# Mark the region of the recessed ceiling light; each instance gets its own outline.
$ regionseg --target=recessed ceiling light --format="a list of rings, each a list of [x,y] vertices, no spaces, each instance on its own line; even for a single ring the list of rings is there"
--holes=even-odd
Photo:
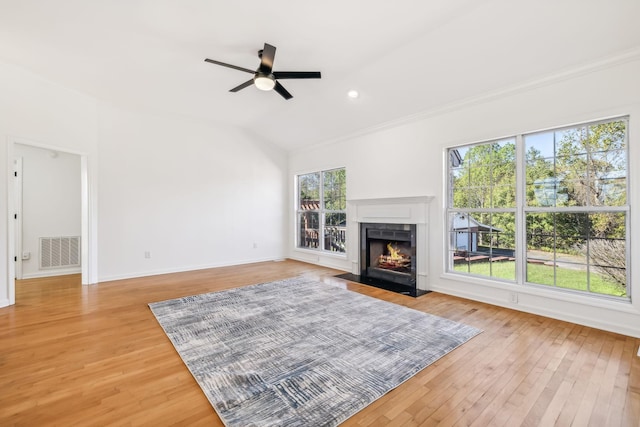
[[[352,90],[354,89],[347,91],[347,96],[353,99],[355,99],[359,97],[359,92],[356,90]]]

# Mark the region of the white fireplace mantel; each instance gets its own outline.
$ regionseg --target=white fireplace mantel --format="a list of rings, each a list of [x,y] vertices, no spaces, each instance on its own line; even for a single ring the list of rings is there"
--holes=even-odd
[[[351,208],[348,217],[359,223],[366,222],[377,222],[409,224],[426,224],[428,221],[428,210],[430,202],[435,198],[432,196],[419,196],[415,197],[406,197],[363,199],[352,199],[347,201],[347,206]]]
[[[353,199],[347,200],[347,215],[349,219],[348,235],[358,237],[349,239],[350,246],[348,250],[351,260],[352,274],[360,275],[360,236],[360,223],[369,223],[416,224],[416,238],[417,242],[416,253],[417,260],[416,269],[416,276],[417,288],[421,290],[428,290],[428,239],[429,205],[434,200],[434,196],[418,196],[414,197],[397,197],[387,198]]]

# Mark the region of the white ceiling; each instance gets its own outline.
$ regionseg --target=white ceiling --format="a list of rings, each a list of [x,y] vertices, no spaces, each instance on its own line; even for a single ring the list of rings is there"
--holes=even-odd
[[[403,117],[430,111],[637,49],[640,45],[640,0],[326,0],[321,2],[300,0],[241,1],[195,0],[0,0],[0,60],[20,65],[58,83],[119,105],[161,111],[235,125],[289,150],[355,133]],[[258,68],[257,52],[266,41],[278,47],[273,69],[277,71],[322,71],[322,80],[285,80],[281,82],[295,97],[287,102],[274,92],[262,92],[251,86],[235,94],[227,91],[252,77],[245,73],[203,62],[206,57],[252,69]],[[345,92],[353,87],[362,94],[357,100],[348,99]]]

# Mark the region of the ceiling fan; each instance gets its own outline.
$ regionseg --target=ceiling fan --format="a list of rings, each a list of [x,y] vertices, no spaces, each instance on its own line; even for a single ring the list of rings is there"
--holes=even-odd
[[[276,51],[276,47],[265,42],[263,49],[258,51],[258,55],[260,59],[260,64],[257,70],[254,71],[249,69],[206,58],[205,61],[211,63],[238,70],[253,74],[253,78],[231,89],[230,92],[237,92],[253,84],[259,89],[265,91],[274,90],[287,100],[293,97],[278,81],[278,79],[306,79],[321,78],[321,72],[279,71],[272,71],[273,63]]]

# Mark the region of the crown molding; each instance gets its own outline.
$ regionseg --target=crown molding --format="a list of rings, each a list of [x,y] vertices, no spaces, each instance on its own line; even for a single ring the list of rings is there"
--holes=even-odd
[[[352,132],[341,136],[329,139],[301,148],[292,150],[291,153],[303,152],[310,148],[316,148],[330,145],[384,130],[415,122],[420,120],[445,114],[457,110],[528,91],[610,68],[633,61],[640,60],[640,46],[625,51],[578,66],[569,68],[541,77],[471,97],[466,98],[441,106],[406,116]]]

